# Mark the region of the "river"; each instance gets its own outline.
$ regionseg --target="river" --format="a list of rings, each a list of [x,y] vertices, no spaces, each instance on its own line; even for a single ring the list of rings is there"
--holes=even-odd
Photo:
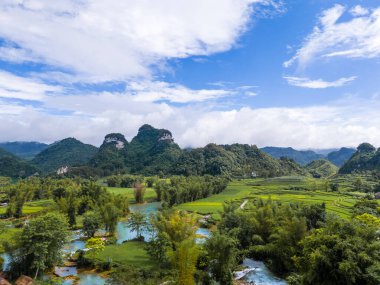
[[[254,282],[255,285],[283,285],[287,284],[285,281],[274,276],[267,268],[263,262],[257,261],[250,259],[245,259],[243,265],[249,268],[255,269],[244,276],[243,280]],[[75,267],[63,268],[68,271],[66,275],[73,275],[79,277],[79,281],[78,285],[103,285],[106,283],[106,279],[94,273],[78,273]],[[76,231],[72,233],[71,240],[64,248],[63,251],[66,254],[72,254],[79,250],[85,249],[85,242],[81,240],[82,235],[80,231]],[[118,244],[136,237],[136,233],[131,231],[128,227],[126,221],[119,221],[116,230],[117,242]],[[130,208],[131,212],[139,212],[147,216],[158,211],[160,204],[161,203],[156,202],[150,203],[138,205],[131,205]],[[198,236],[197,243],[202,243],[206,238],[210,236],[210,232],[208,229],[200,228],[196,232]],[[0,255],[4,258],[3,269],[4,271],[9,265],[9,256],[5,254]],[[143,231],[142,234],[147,241],[151,238],[149,231]],[[75,282],[72,280],[64,280],[61,285],[71,285]]]

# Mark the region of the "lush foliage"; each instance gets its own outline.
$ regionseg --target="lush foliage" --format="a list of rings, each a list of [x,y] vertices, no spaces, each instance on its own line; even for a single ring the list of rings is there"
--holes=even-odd
[[[310,163],[306,166],[306,168],[312,175],[312,176],[316,178],[329,177],[337,173],[338,171],[338,167],[337,167],[333,164],[327,160],[321,159],[323,160],[317,160]]]
[[[17,276],[22,273],[27,274],[33,274],[36,276],[41,272],[57,263],[61,260],[61,250],[66,241],[68,235],[66,219],[62,216],[50,213],[32,220],[23,228],[15,249],[11,252],[12,260],[12,268],[11,273]]]
[[[225,190],[228,184],[228,180],[224,177],[200,176],[195,176],[185,177],[175,176],[175,177],[170,178],[169,184],[167,181],[162,181],[156,182],[155,187],[155,192],[156,190],[158,200],[164,202],[164,205],[171,207],[174,205],[197,200],[208,197],[212,195],[220,193]]]
[[[35,165],[45,173],[57,171],[60,167],[71,166],[85,165],[97,152],[97,148],[91,145],[85,144],[73,138],[67,138],[62,140],[51,145],[37,155],[32,161]]]
[[[369,171],[380,171],[380,149],[376,150],[375,147],[368,143],[364,143],[359,145],[356,152],[353,155],[341,168],[339,171],[340,173],[345,174],[356,172]]]

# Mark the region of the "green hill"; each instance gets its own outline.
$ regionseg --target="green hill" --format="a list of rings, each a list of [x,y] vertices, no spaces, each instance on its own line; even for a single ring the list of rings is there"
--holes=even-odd
[[[265,177],[287,175],[299,175],[308,174],[297,163],[290,159],[284,158],[280,159],[276,159],[260,150],[255,146],[243,144],[222,145],[210,144],[205,147],[184,151],[173,169],[175,173],[185,175],[202,175],[207,174],[214,175],[227,174],[237,176],[250,176],[254,174]]]
[[[264,152],[267,153],[276,158],[286,157],[292,159],[301,165],[305,165],[315,160],[321,159],[325,157],[324,156],[315,152],[310,150],[304,151],[302,151],[296,150],[290,147],[265,147],[260,149]]]
[[[339,173],[344,174],[352,173],[354,172],[371,171],[375,170],[380,171],[380,149],[376,149],[375,147],[368,143],[363,143],[358,146],[357,150],[347,162],[340,168]]]
[[[346,148],[344,147],[340,149],[332,152],[327,155],[327,159],[334,164],[339,167],[341,167],[344,163],[348,161],[355,152],[356,150],[352,148]]]
[[[322,160],[317,160],[310,163],[306,166],[306,168],[315,178],[328,177],[333,175],[337,173],[338,171],[338,167],[329,161],[325,159],[320,159]]]
[[[149,125],[144,125],[138,129],[138,133],[129,144],[122,134],[118,133],[109,134],[105,138],[98,152],[90,162],[90,166],[102,170],[105,176],[114,173],[125,172],[152,175],[161,173],[170,174],[172,170],[172,167],[182,153],[180,147],[175,143],[170,131],[163,129],[157,129]]]
[[[155,174],[161,173],[169,174],[172,170],[172,166],[178,159],[182,153],[181,148],[175,143],[171,132],[165,129],[157,129],[149,125],[145,124],[138,130],[138,134],[134,137],[130,143],[127,151],[126,164],[132,173]]]
[[[3,176],[15,178],[22,177],[22,178],[27,177],[39,171],[38,170],[38,169],[29,163],[20,159],[14,155],[0,148],[0,176]]]
[[[89,165],[101,171],[106,175],[108,175],[122,171],[126,169],[126,154],[128,146],[128,143],[123,134],[117,133],[112,133],[105,136],[103,143],[94,157],[90,160]]]
[[[35,142],[24,142],[17,141],[13,142],[8,142],[0,143],[0,148],[1,148],[23,159],[31,159],[37,155],[39,153],[48,147],[48,145],[43,143]]]
[[[45,173],[57,171],[60,167],[69,166],[74,166],[83,165],[87,164],[90,160],[97,152],[97,148],[91,145],[82,143],[74,138],[67,138],[60,141],[54,143],[47,148],[36,156],[32,161],[32,162]]]

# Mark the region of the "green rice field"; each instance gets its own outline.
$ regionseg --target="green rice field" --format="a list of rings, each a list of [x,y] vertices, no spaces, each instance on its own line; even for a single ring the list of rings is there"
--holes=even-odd
[[[281,178],[263,179],[234,180],[230,183],[225,191],[219,194],[200,200],[183,204],[178,206],[179,209],[185,210],[202,214],[212,214],[217,218],[219,213],[223,208],[224,201],[237,201],[241,204],[244,200],[248,200],[247,207],[250,202],[256,199],[270,199],[285,203],[303,203],[307,204],[326,203],[328,212],[333,213],[345,218],[351,217],[351,208],[355,203],[358,198],[347,193],[330,192],[326,191],[326,181],[309,178],[299,177],[279,177]]]

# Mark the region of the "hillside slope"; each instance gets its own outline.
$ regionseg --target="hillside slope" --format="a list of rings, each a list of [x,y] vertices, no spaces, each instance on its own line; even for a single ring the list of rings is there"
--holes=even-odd
[[[92,157],[96,154],[98,149],[94,146],[87,144],[85,144],[74,138],[66,138],[51,145],[35,157],[32,161],[33,165],[34,164],[45,173],[53,172],[57,171],[60,167],[69,166],[73,166],[84,165],[88,163]]]
[[[22,160],[14,155],[0,148],[0,176],[5,176],[15,178],[21,177],[22,178],[27,177],[39,171],[38,170],[35,166],[34,166],[27,162]]]
[[[357,150],[347,162],[340,168],[339,173],[343,174],[354,173],[352,172],[372,171],[377,170],[375,171],[380,171],[380,149],[376,149],[375,147],[368,143],[363,143],[358,146]]]
[[[344,147],[336,151],[332,152],[327,155],[327,159],[335,165],[339,167],[340,167],[350,159],[352,155],[356,152],[356,149],[350,148],[346,148]]]
[[[317,160],[310,163],[305,167],[315,178],[328,177],[333,175],[337,173],[338,171],[338,167],[329,161],[325,159],[320,159],[322,160]]]

